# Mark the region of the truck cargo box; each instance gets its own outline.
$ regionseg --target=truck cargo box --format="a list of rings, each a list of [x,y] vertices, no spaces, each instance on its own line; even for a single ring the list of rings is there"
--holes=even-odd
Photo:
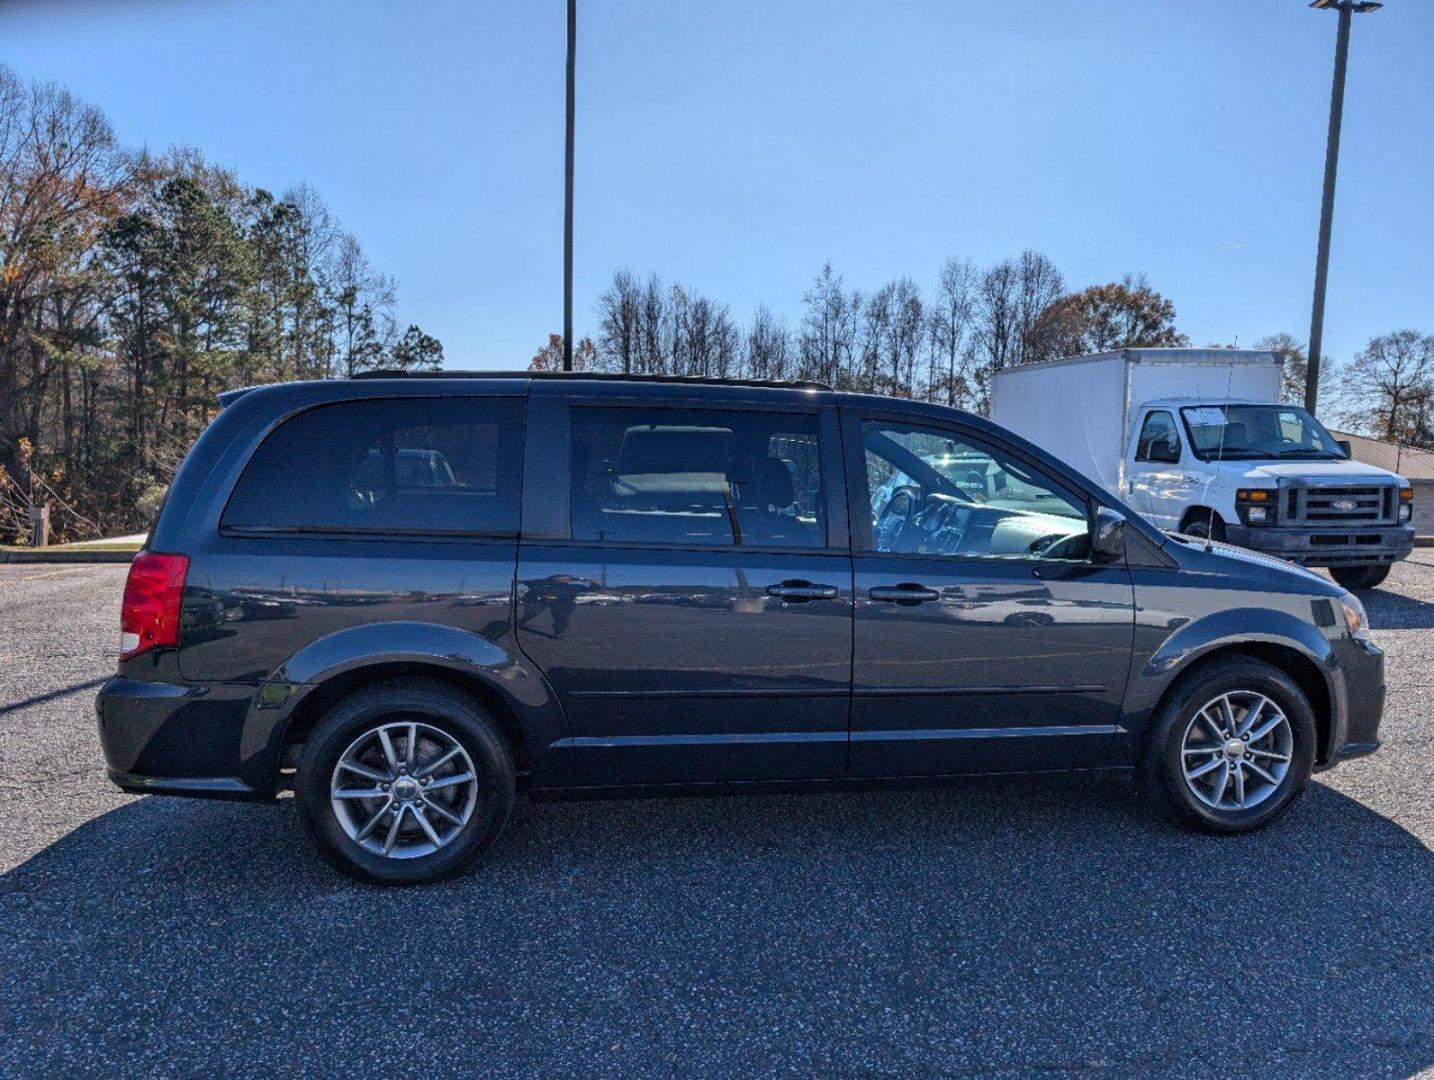
[[[1124,464],[1136,411],[1144,402],[1170,398],[1274,402],[1280,398],[1283,359],[1273,352],[1247,350],[1134,348],[1006,368],[994,374],[991,393],[991,419],[1046,449],[1115,493],[1124,490]]]

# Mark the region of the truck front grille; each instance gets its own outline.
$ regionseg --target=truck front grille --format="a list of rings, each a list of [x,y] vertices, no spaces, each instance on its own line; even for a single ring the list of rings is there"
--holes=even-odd
[[[1397,511],[1397,490],[1389,485],[1374,486],[1326,486],[1292,487],[1287,492],[1285,506],[1287,522],[1331,525],[1394,524]]]

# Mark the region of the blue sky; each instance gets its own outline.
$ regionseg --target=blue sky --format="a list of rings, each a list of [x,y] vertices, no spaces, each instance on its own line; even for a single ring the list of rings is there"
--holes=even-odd
[[[728,304],[742,322],[761,301],[796,321],[802,292],[825,260],[862,289],[906,273],[928,290],[947,255],[970,256],[981,264],[1032,246],[1052,257],[1075,288],[1141,270],[1177,305],[1179,325],[1198,343],[1241,341],[1281,330],[1307,336],[1336,17],[1294,0],[1005,0],[917,3],[580,0],[575,303],[579,333],[595,330],[594,301],[617,266],[681,280]],[[561,320],[563,1],[231,0],[25,0],[0,4],[0,59],[27,77],[57,80],[105,109],[123,142],[154,148],[190,143],[258,187],[312,183],[381,269],[399,277],[401,317],[441,337],[451,367],[521,367]],[[1355,17],[1326,329],[1326,354],[1345,360],[1371,335],[1409,325],[1434,333],[1434,2],[1389,0],[1383,12]]]

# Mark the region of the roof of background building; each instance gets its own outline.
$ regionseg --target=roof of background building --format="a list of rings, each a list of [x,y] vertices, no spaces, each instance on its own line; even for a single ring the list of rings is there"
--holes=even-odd
[[[1395,472],[1411,480],[1434,480],[1434,452],[1340,431],[1331,431],[1336,438],[1346,439],[1350,442],[1355,460]]]

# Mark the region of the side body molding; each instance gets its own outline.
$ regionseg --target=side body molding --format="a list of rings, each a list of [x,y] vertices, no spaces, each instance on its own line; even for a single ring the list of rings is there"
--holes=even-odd
[[[1330,707],[1329,745],[1318,748],[1321,761],[1331,746],[1342,745],[1347,724],[1348,701],[1344,674],[1332,643],[1307,621],[1279,608],[1240,607],[1214,611],[1183,623],[1172,630],[1141,619],[1148,611],[1137,612],[1136,654],[1126,691],[1125,711],[1130,729],[1142,736],[1161,697],[1180,676],[1202,658],[1223,648],[1256,645],[1270,645],[1292,650],[1310,662],[1323,676]]]
[[[455,627],[419,622],[388,622],[354,626],[309,643],[270,675],[255,694],[244,730],[242,755],[246,762],[257,754],[277,763],[286,731],[302,701],[317,688],[335,678],[366,668],[394,664],[419,664],[450,672],[465,680],[477,680],[501,702],[520,727],[535,787],[563,786],[573,782],[572,751],[563,742],[570,734],[562,710],[546,681],[522,659],[508,635],[496,642]]]

